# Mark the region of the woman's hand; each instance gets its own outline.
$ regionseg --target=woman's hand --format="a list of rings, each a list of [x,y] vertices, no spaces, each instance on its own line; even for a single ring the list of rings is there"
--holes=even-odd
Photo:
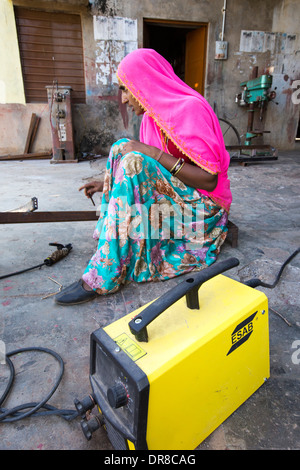
[[[86,197],[91,198],[95,192],[101,192],[103,189],[103,181],[92,181],[88,183],[87,183],[79,188],[79,190],[80,192],[83,188]]]
[[[152,146],[134,140],[130,140],[130,141],[124,144],[123,149],[121,153],[124,155],[128,153],[133,151],[143,153],[143,154],[155,159],[159,155],[160,151],[161,150],[156,147]]]

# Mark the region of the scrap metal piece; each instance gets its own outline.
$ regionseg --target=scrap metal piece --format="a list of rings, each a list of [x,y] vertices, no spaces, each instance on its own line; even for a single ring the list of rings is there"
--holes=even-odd
[[[239,162],[248,163],[261,161],[278,160],[278,149],[271,146],[263,144],[259,145],[232,145],[226,146],[226,149],[229,153],[231,155],[230,162]]]
[[[13,213],[17,212],[21,212],[25,213],[32,212],[38,209],[38,199],[35,197],[33,197],[29,202],[22,206],[16,209],[5,211],[4,211],[5,213],[9,212],[9,213],[13,212]]]

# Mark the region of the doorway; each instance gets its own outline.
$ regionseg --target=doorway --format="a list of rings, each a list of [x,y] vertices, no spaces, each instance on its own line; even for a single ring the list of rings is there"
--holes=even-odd
[[[295,141],[296,139],[296,141],[300,141],[300,118],[299,118],[297,130],[296,135]]]
[[[170,62],[176,74],[186,83],[201,94],[204,94],[207,41],[207,23],[181,22],[165,20],[144,19],[144,47],[154,49]]]

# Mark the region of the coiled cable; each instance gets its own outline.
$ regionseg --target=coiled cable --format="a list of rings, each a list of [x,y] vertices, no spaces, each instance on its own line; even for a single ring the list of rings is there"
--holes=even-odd
[[[64,371],[64,364],[62,359],[56,352],[46,348],[40,347],[28,347],[14,350],[6,354],[6,362],[9,368],[10,372],[8,383],[4,392],[0,399],[0,423],[10,423],[32,416],[58,415],[69,422],[79,416],[79,415],[76,409],[71,410],[65,409],[62,410],[47,404],[47,403],[58,387],[61,381]],[[10,358],[11,356],[30,351],[37,351],[46,353],[51,355],[59,362],[59,373],[54,385],[46,397],[39,402],[28,403],[14,407],[15,408],[7,409],[1,408],[2,405],[11,391],[15,376],[15,369],[13,363]]]

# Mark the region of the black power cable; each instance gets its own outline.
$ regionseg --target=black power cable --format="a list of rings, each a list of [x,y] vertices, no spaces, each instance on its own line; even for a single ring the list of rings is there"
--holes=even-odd
[[[264,282],[257,278],[254,278],[244,282],[244,284],[254,288],[260,286],[267,288],[274,288],[277,284],[285,267],[300,251],[300,246],[298,249],[293,252],[283,264],[280,269],[273,284],[269,284]]]
[[[44,261],[43,263],[33,266],[29,268],[8,274],[1,276],[0,279],[3,279],[16,275],[26,272],[27,272],[31,270],[39,268],[45,265]]]
[[[4,279],[13,276],[38,268],[40,268],[45,265],[47,266],[51,266],[58,261],[64,257],[68,255],[72,248],[71,244],[64,245],[57,243],[49,243],[49,246],[56,246],[57,250],[53,252],[50,256],[45,259],[44,262],[29,268],[8,274],[1,276],[0,275],[0,279]]]
[[[79,416],[77,410],[59,409],[47,404],[47,402],[55,392],[61,381],[64,371],[64,364],[62,359],[56,352],[46,348],[40,347],[28,347],[14,350],[6,354],[6,362],[10,370],[10,376],[5,390],[3,394],[0,398],[0,423],[11,423],[25,418],[30,416],[34,416],[57,415],[68,421],[71,421]],[[39,402],[29,403],[23,404],[10,409],[5,409],[1,407],[11,390],[15,376],[15,371],[13,363],[10,358],[11,356],[28,351],[37,351],[46,353],[52,355],[59,363],[59,372],[58,377],[54,385],[46,397]]]

